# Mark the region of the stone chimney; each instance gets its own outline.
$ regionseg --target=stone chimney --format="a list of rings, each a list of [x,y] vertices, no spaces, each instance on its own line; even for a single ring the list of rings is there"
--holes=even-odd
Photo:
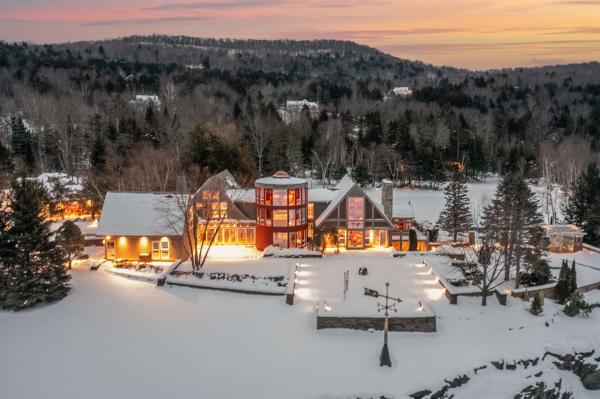
[[[385,213],[387,217],[392,218],[393,210],[393,182],[387,179],[383,179],[381,185],[381,193],[382,197],[381,200]]]

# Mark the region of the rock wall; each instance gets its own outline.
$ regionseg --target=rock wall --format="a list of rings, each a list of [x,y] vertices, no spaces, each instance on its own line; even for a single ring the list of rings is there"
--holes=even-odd
[[[340,328],[360,330],[383,330],[384,322],[382,317],[377,318],[373,317],[339,317],[317,316],[317,329],[323,329]],[[389,330],[403,332],[436,332],[436,320],[435,316],[429,316],[425,317],[389,317]]]

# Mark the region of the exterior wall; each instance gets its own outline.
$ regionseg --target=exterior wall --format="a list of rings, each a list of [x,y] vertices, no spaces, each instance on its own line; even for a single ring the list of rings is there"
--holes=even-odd
[[[114,240],[115,244],[115,258],[117,259],[121,258],[130,261],[138,261],[140,258],[140,253],[152,254],[151,246],[152,241],[159,241],[164,237],[152,236],[145,237],[137,236],[116,236],[105,240],[104,246],[105,248],[105,258],[107,257],[108,245],[108,240]],[[173,261],[177,259],[183,259],[187,258],[187,254],[183,237],[175,236],[177,237],[166,237],[169,242],[169,258],[163,261]],[[160,261],[160,259],[150,259],[154,261]],[[143,244],[144,238],[147,243],[146,245]]]

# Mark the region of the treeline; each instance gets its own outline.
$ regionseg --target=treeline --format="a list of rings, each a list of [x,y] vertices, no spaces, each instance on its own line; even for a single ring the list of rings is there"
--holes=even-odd
[[[326,182],[350,171],[363,183],[391,177],[398,185],[415,184],[439,185],[459,163],[470,180],[490,172],[505,174],[523,166],[527,177],[552,177],[558,184],[571,185],[588,162],[596,159],[600,143],[600,65],[594,63],[555,67],[477,72],[443,68],[398,59],[368,47],[342,41],[247,41],[158,36],[139,36],[116,40],[48,45],[0,42],[0,154],[5,154],[0,169],[5,184],[17,168],[32,174],[56,169],[88,178],[90,189],[100,197],[105,189],[172,190],[186,183],[190,188],[208,174],[227,167],[243,181],[283,168],[297,174],[309,171]],[[315,117],[305,110],[286,125],[277,110],[289,99],[319,101],[320,111]],[[391,88],[408,85],[413,91],[412,97],[385,99]],[[572,165],[570,174],[558,173],[556,164]],[[134,101],[137,94],[156,95],[158,99]]]

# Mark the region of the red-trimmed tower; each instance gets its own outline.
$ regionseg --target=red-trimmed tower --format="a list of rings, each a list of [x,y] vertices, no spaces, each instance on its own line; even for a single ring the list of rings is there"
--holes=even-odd
[[[308,228],[307,219],[307,181],[301,178],[291,177],[284,171],[278,171],[273,176],[261,178],[255,181],[256,195],[256,248],[261,251],[270,245],[277,245],[283,248],[303,247],[307,241]]]

